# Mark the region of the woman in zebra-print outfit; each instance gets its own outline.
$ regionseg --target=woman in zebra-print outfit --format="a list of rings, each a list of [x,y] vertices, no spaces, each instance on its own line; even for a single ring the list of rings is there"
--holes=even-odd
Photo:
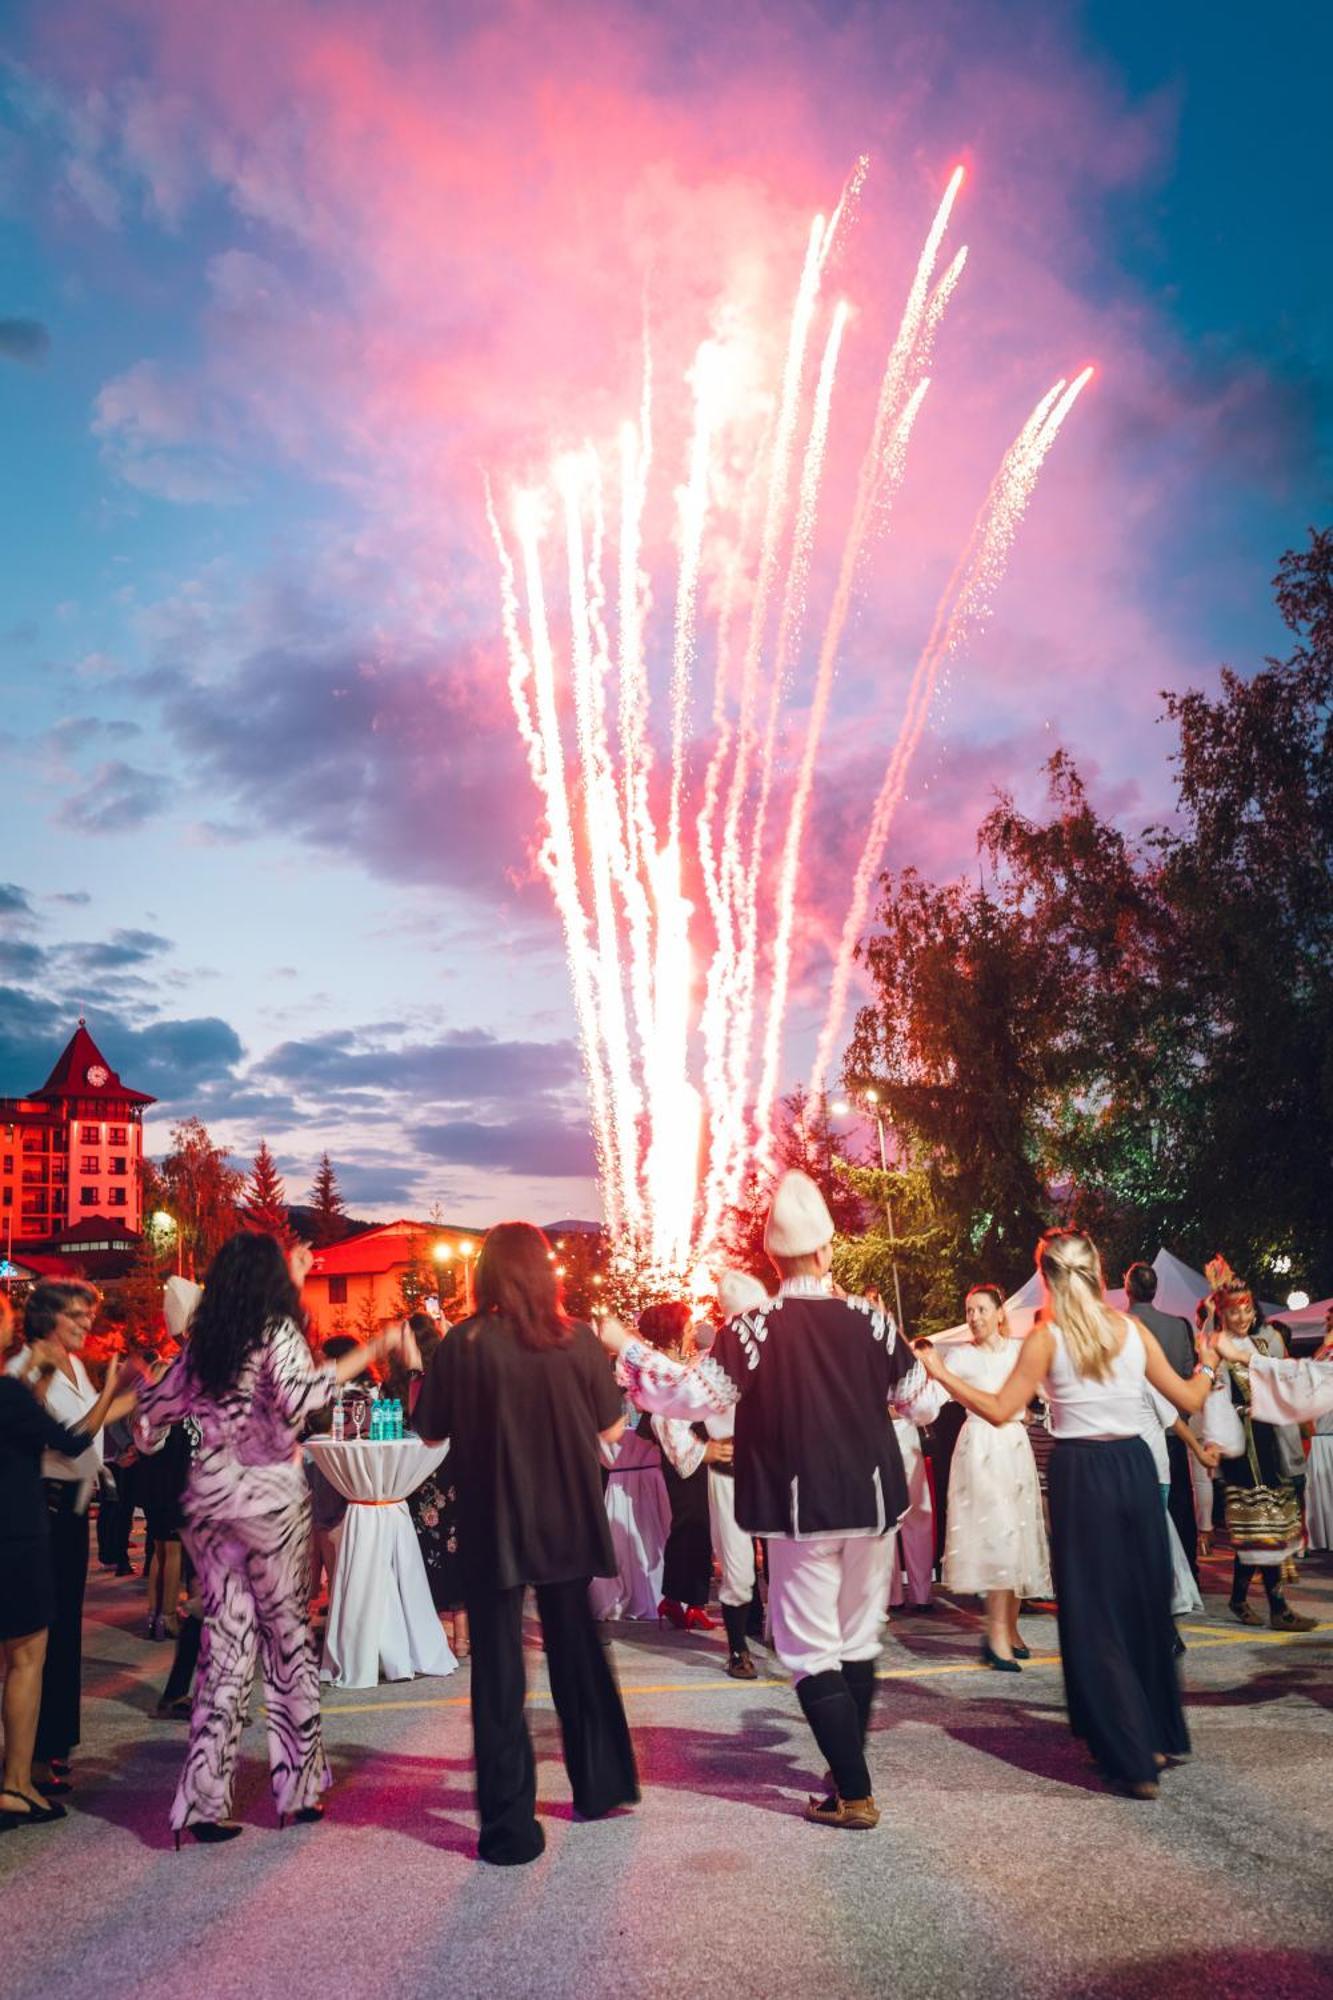
[[[242,1829],[228,1818],[237,1755],[257,1660],[266,1685],[271,1783],[281,1818],[316,1821],[330,1777],[321,1739],[318,1674],[308,1624],[310,1503],[296,1439],[307,1415],[328,1402],[335,1388],[402,1341],[399,1327],[331,1363],[315,1364],[300,1327],[299,1289],[310,1264],[310,1250],[301,1244],[286,1258],[274,1237],[241,1232],[217,1252],[181,1354],[160,1381],[141,1394],[138,1422],[148,1433],[190,1417],[200,1432],[183,1501],[184,1538],[198,1577],[205,1616],[188,1751],[171,1812],[171,1826],[208,1842],[232,1838]]]

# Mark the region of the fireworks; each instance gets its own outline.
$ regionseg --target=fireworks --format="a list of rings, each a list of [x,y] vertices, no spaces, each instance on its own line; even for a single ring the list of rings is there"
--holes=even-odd
[[[802,655],[827,443],[849,306],[822,298],[828,259],[866,172],[861,161],[830,220],[815,218],[795,299],[771,426],[746,478],[715,621],[711,751],[694,799],[689,780],[691,694],[701,649],[699,598],[705,547],[718,505],[717,457],[733,391],[724,347],[705,341],[690,374],[693,420],[684,479],[677,492],[677,555],[669,681],[669,766],[656,787],[650,698],[648,584],[641,561],[653,454],[651,369],[646,361],[639,419],[623,426],[614,478],[591,446],[555,465],[548,490],[515,496],[503,528],[488,491],[489,518],[498,554],[510,693],[545,819],[540,858],[563,926],[608,1229],[634,1263],[680,1277],[712,1250],[754,1152],[771,1162],[803,845],[834,678],[867,544],[885,533],[908,475],[912,434],[928,391],[931,346],[965,267],[965,249],[935,276],[964,173],[955,170],[930,228],[889,353],[818,647],[800,754],[780,838],[769,825],[785,700]],[[942,667],[984,615],[1045,458],[1092,370],[1047,391],[1003,457],[936,612],[876,798],[833,965],[810,1086],[823,1088],[845,1020],[854,957],[891,827]],[[559,612],[548,612],[548,575],[562,575]],[[614,545],[607,530],[608,491],[618,510]]]

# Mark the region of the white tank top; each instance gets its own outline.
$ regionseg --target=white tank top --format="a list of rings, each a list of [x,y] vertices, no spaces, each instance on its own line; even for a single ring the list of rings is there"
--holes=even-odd
[[[1146,1350],[1132,1318],[1119,1353],[1113,1359],[1108,1377],[1100,1381],[1079,1376],[1072,1365],[1062,1329],[1053,1322],[1047,1322],[1054,1344],[1052,1362],[1044,1386],[1050,1409],[1049,1427],[1055,1439],[1141,1437],[1144,1431]]]

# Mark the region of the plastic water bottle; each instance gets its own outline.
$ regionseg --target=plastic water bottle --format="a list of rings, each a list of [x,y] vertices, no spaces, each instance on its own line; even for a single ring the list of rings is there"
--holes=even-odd
[[[369,1434],[369,1441],[373,1443],[381,1442],[383,1435],[383,1411],[379,1400],[374,1400],[371,1406]]]
[[[401,1441],[403,1433],[402,1413],[400,1401],[396,1398],[391,1400],[389,1408],[390,1420],[390,1441],[395,1442]]]
[[[346,1415],[344,1407],[343,1391],[340,1386],[336,1392],[332,1416],[331,1435],[333,1442],[341,1443],[345,1441]]]

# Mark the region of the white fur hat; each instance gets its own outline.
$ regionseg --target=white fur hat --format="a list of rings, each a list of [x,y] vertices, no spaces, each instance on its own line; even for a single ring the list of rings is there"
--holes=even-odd
[[[783,1174],[775,1191],[765,1231],[765,1248],[773,1257],[792,1258],[807,1255],[819,1250],[831,1241],[835,1233],[835,1226],[823,1196],[814,1181],[802,1171],[793,1168]]]
[[[201,1286],[181,1276],[173,1275],[166,1280],[164,1291],[163,1312],[168,1331],[173,1339],[181,1341],[203,1293]]]
[[[745,1272],[726,1270],[718,1277],[716,1293],[720,1310],[726,1320],[767,1303],[770,1295],[760,1280]]]

